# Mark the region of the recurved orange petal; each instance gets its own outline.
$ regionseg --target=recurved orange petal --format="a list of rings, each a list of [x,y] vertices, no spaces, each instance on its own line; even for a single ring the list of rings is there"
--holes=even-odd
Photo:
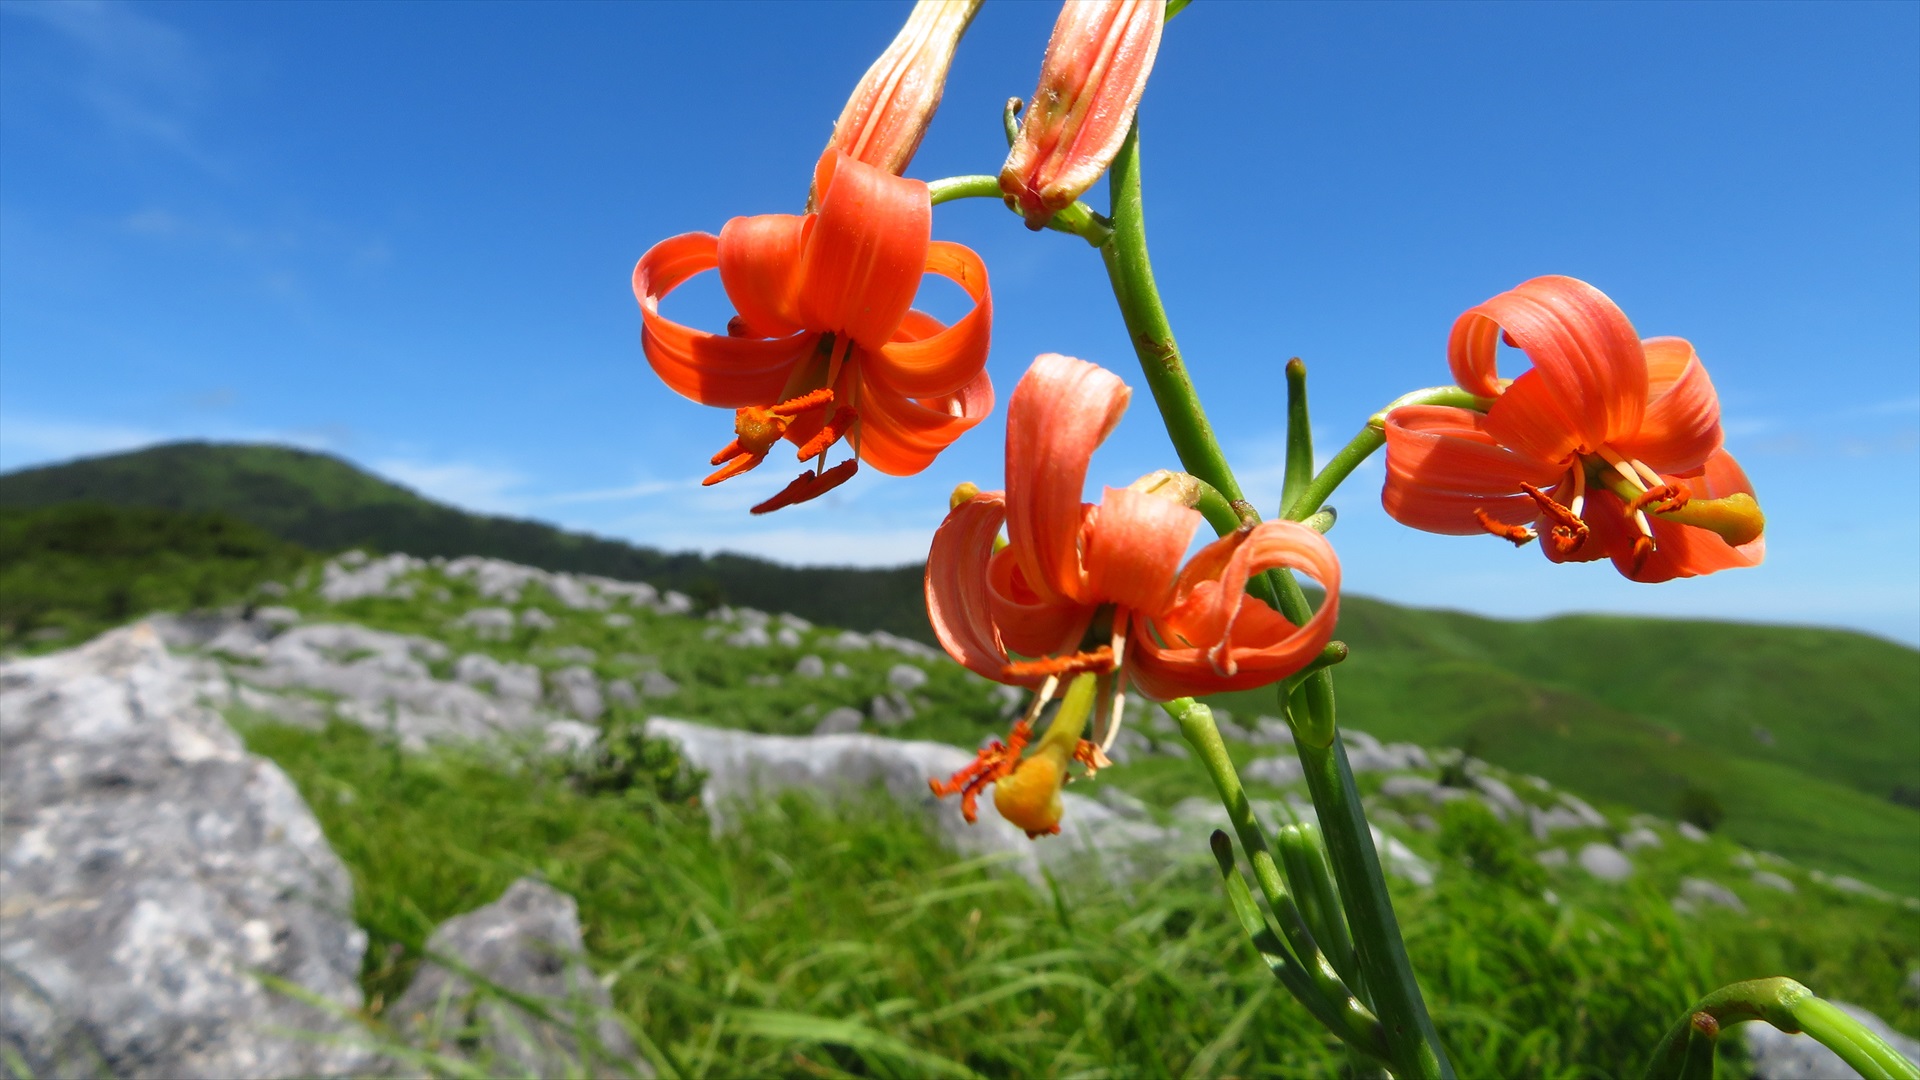
[[[856,434],[860,458],[885,474],[899,476],[916,474],[926,468],[939,453],[990,414],[995,400],[990,378],[984,370],[977,371],[971,381],[954,392],[926,398],[909,398],[866,377],[864,359],[851,366],[853,379],[858,380],[859,389],[844,399],[851,402],[859,417]]]
[[[1109,487],[1086,525],[1084,561],[1088,599],[1102,603],[1114,603],[1129,609],[1157,612],[1170,606],[1181,561],[1203,517],[1198,512],[1159,495]]]
[[[1005,519],[1004,494],[987,491],[953,509],[935,532],[925,574],[925,592],[930,621],[938,639],[949,654],[969,670],[1001,682],[1008,657],[993,619],[989,603],[988,568],[994,542]]]
[[[1528,355],[1545,388],[1587,452],[1639,430],[1646,403],[1648,386],[1646,361],[1638,337],[1626,316],[1606,295],[1585,282],[1570,277],[1549,276],[1532,279],[1465,312],[1457,319],[1449,342],[1449,362],[1459,386],[1485,397],[1500,393],[1495,356],[1502,331]]]
[[[718,265],[718,238],[706,233],[690,233],[663,240],[641,257],[633,272],[633,288],[643,314],[642,347],[654,371],[675,391],[705,405],[736,408],[776,402],[796,364],[810,353],[819,340],[818,334],[803,333],[772,339],[727,337],[690,329],[663,317],[659,311],[660,300],[689,277]]]
[[[1184,591],[1174,608],[1157,616],[1135,618],[1137,630],[1129,647],[1129,668],[1146,695],[1161,700],[1264,686],[1296,672],[1317,657],[1331,639],[1338,617],[1341,567],[1330,543],[1321,534],[1296,522],[1265,522],[1236,540],[1231,556],[1218,578],[1203,581]],[[1324,587],[1326,599],[1304,627],[1295,627],[1246,593],[1246,582],[1252,575],[1283,566],[1308,574]]]
[[[944,276],[961,286],[974,301],[974,308],[956,323],[931,334],[917,334],[908,340],[897,330],[894,339],[866,361],[874,376],[908,397],[926,397],[948,394],[969,382],[985,367],[991,334],[992,307],[986,267],[977,254],[962,245],[934,240],[927,251],[926,271]]]
[[[872,352],[889,344],[911,305],[926,266],[931,236],[931,202],[925,183],[902,178],[829,149],[815,173],[820,205],[806,238],[797,306],[807,328],[846,335]]]
[[[807,223],[803,216],[770,214],[732,218],[721,231],[717,252],[722,285],[742,320],[761,337],[780,337],[804,330],[797,301],[801,262]]]
[[[1682,338],[1665,337],[1645,340],[1643,347],[1648,367],[1650,400],[1638,431],[1614,443],[1614,448],[1625,457],[1638,459],[1661,474],[1694,475],[1703,467],[1710,456],[1720,448],[1723,438],[1717,394],[1693,346]]]
[[[1030,584],[1011,546],[994,554],[989,564],[988,582],[990,607],[995,625],[1000,629],[1001,639],[1010,651],[1026,657],[1041,657],[1070,653],[1076,650],[1090,624],[1095,607],[1052,595],[1043,595]]]
[[[1387,476],[1382,502],[1389,515],[1410,527],[1443,534],[1469,535],[1485,531],[1474,514],[1481,509],[1496,521],[1510,525],[1526,524],[1538,516],[1537,508],[1521,489],[1523,482],[1543,487],[1555,483],[1564,467],[1551,461],[1532,458],[1501,445],[1489,430],[1489,417],[1467,410],[1441,406],[1409,406],[1394,410],[1386,419]]]
[[[1130,398],[1130,389],[1114,374],[1094,364],[1058,354],[1042,354],[1015,388],[1008,409],[1006,458],[1009,544],[1033,588],[1045,598],[1085,599],[1085,576],[1080,557],[1081,498],[1091,454],[1118,424]]]

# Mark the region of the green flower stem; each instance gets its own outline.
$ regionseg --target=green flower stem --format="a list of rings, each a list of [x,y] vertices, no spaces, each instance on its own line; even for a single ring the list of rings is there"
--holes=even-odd
[[[1323,774],[1312,790],[1360,958],[1360,966],[1384,1024],[1396,1076],[1452,1076],[1408,962],[1371,838],[1336,730],[1331,675],[1324,669],[1309,676],[1296,694],[1312,722],[1296,726],[1296,742],[1311,779],[1318,765]],[[1113,235],[1101,249],[1116,299],[1153,396],[1184,469],[1213,487],[1231,504],[1244,504],[1244,497],[1213,434],[1183,362],[1153,276],[1146,243],[1140,171],[1138,118],[1109,171]],[[1297,626],[1309,616],[1304,594],[1289,572],[1264,574],[1263,587]],[[1331,481],[1319,486],[1332,465],[1301,496],[1314,499],[1310,514],[1366,454],[1361,454]]]
[[[1046,228],[1080,237],[1093,247],[1100,248],[1111,235],[1110,225],[1084,203],[1077,202],[1055,213]],[[1004,198],[997,177],[984,175],[963,175],[932,181],[928,185],[932,206],[964,198]]]
[[[1302,763],[1347,914],[1364,980],[1386,1029],[1396,1076],[1445,1077],[1454,1076],[1424,1005],[1385,885],[1380,862],[1342,743],[1337,737],[1321,748],[1296,738],[1296,750]],[[1293,697],[1311,703],[1314,680],[1328,677],[1321,671]]]
[[[1368,423],[1297,494],[1283,498],[1285,519],[1303,520],[1316,512],[1357,467],[1385,444],[1385,416],[1394,409],[1410,405],[1440,405],[1484,411],[1492,405],[1492,399],[1478,397],[1457,387],[1446,386],[1423,389],[1403,395],[1369,418]],[[1292,369],[1289,364],[1290,400]]]
[[[1784,978],[1770,978],[1732,984],[1712,992],[1695,1004],[1670,1030],[1654,1054],[1644,1075],[1650,1080],[1665,1080],[1689,1076],[1689,1047],[1700,1024],[1696,1017],[1704,1013],[1720,1026],[1747,1021],[1764,1021],[1787,1033],[1806,1033],[1841,1057],[1843,1061],[1868,1080],[1920,1080],[1920,1070],[1869,1029],[1794,980]]]
[[[1342,980],[1336,968],[1320,948],[1278,868],[1208,708],[1189,699],[1177,699],[1162,706],[1180,725],[1183,735],[1210,774],[1275,919],[1286,936],[1291,958],[1307,977],[1302,987],[1289,986],[1300,1000],[1343,1039],[1372,1054],[1384,1057],[1386,1043],[1377,1020]]]
[[[1313,447],[1306,392],[1306,366],[1296,357],[1289,360],[1285,367],[1288,412],[1286,461],[1280,511],[1283,515],[1305,489],[1313,475]]]

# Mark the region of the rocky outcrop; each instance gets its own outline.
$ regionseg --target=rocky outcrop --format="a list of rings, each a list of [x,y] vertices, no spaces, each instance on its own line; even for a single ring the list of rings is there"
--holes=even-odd
[[[372,1062],[349,1015],[362,1004],[358,978],[366,937],[351,921],[352,882],[296,790],[276,765],[248,754],[220,717],[197,702],[200,682],[191,664],[169,655],[155,631],[145,624],[113,632],[73,651],[0,665],[0,802],[5,810],[0,850],[0,1044],[43,1076],[214,1077],[329,1076],[365,1073]],[[273,989],[274,978],[299,986],[318,1006]]]
[[[653,1075],[614,1016],[610,995],[585,962],[581,928],[574,898],[538,880],[522,877],[492,904],[446,921],[433,932],[425,948],[428,956],[406,992],[387,1009],[394,1024],[431,1052],[468,1058],[493,1075],[600,1076]],[[591,1032],[584,1046],[579,1034]]]
[[[922,816],[952,848],[967,856],[1001,855],[1030,879],[1040,881],[1042,864],[1055,871],[1065,864],[1097,864],[1112,879],[1132,879],[1167,864],[1183,834],[1119,813],[1094,798],[1068,793],[1061,835],[1035,842],[996,813],[988,790],[980,800],[978,822],[969,826],[961,816],[958,798],[935,799],[929,788],[929,778],[946,778],[973,760],[973,753],[951,745],[856,734],[825,734],[796,737],[760,735],[658,717],[646,721],[646,735],[676,744],[687,764],[707,774],[701,795],[717,833],[725,829],[730,812],[760,795],[798,789],[833,797],[854,796],[881,788],[900,805]]]

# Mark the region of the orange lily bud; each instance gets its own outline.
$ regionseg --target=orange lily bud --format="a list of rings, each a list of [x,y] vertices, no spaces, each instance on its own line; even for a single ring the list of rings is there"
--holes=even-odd
[[[1022,211],[1030,228],[1040,229],[1057,211],[1075,202],[1105,172],[1126,137],[1157,52],[1166,10],[1166,0],[1066,0],[1044,57],[1039,83],[1024,122],[999,178],[1003,194]]]
[[[903,174],[940,102],[951,61],[960,40],[979,7],[982,0],[919,0],[899,34],[863,76],[842,112],[827,147],[896,175]]]

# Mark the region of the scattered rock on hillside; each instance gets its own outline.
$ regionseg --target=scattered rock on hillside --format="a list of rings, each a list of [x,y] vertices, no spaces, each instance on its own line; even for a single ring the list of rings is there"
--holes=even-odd
[[[924,661],[935,661],[945,659],[945,653],[923,643],[902,637],[880,629],[867,636],[874,646],[887,649],[908,657]]]
[[[564,663],[575,664],[593,664],[597,658],[597,653],[593,649],[578,645],[558,646],[547,651],[547,655]]]
[[[1679,894],[1673,900],[1675,908],[1684,911],[1693,911],[1704,905],[1712,905],[1743,913],[1747,912],[1746,906],[1739,896],[1725,886],[1707,879],[1695,877],[1682,878]]]
[[[646,722],[646,735],[678,744],[686,764],[707,774],[700,798],[718,832],[724,830],[732,808],[759,795],[793,789],[809,790],[828,797],[843,797],[881,788],[900,805],[924,817],[951,846],[965,856],[1002,855],[1031,881],[1040,882],[1042,864],[1057,874],[1064,865],[1096,865],[1116,881],[1155,872],[1177,853],[1179,835],[1144,821],[1130,820],[1094,799],[1075,793],[1064,794],[1063,834],[1031,842],[1021,830],[1004,821],[993,808],[990,789],[980,798],[978,824],[968,825],[961,817],[958,798],[935,799],[927,781],[944,779],[974,760],[972,751],[937,743],[894,739],[862,734],[834,734],[796,737],[752,734],[657,717]]]
[[[376,597],[405,599],[413,597],[413,586],[398,579],[427,568],[426,561],[404,554],[392,554],[369,562],[365,553],[353,551],[330,561],[323,566],[320,593],[323,599],[333,603]]]
[[[0,884],[6,915],[0,929],[0,1043],[19,1055],[34,1075],[227,1076],[355,1075],[373,1064],[348,1016],[362,1004],[358,978],[366,937],[351,921],[352,882],[294,787],[274,764],[249,754],[222,720],[196,700],[201,688],[192,665],[168,654],[154,630],[143,624],[109,633],[78,649],[0,665],[0,790],[6,797]],[[255,972],[288,980],[325,1005],[320,1008],[266,987]]]
[[[1633,865],[1630,859],[1616,847],[1595,841],[1584,846],[1578,856],[1579,865],[1595,878],[1609,882],[1623,881],[1633,874]]]
[[[1240,771],[1246,780],[1281,786],[1296,783],[1304,778],[1304,769],[1296,757],[1276,756],[1254,760]]]
[[[1424,749],[1409,743],[1384,744],[1375,737],[1363,731],[1342,726],[1341,731],[1351,770],[1356,773],[1371,771],[1396,771],[1429,768],[1431,763]]]
[[[396,1024],[440,1053],[479,1058],[493,1075],[653,1075],[612,1013],[611,997],[586,964],[575,898],[533,878],[521,878],[493,903],[440,924],[426,943],[427,958],[407,991],[387,1009]],[[508,995],[538,1000],[546,1017],[515,1003]],[[595,1045],[581,1046],[578,1034],[590,1030]]]
[[[519,616],[519,622],[522,626],[541,631],[553,629],[557,625],[555,620],[545,612],[537,608],[529,608],[522,611]]]
[[[887,676],[888,683],[895,691],[910,692],[925,686],[930,677],[921,667],[902,663],[893,665],[889,670]]]
[[[1438,782],[1428,777],[1410,774],[1390,776],[1383,781],[1379,790],[1381,794],[1388,797],[1405,798],[1431,798],[1433,793],[1439,786]]]
[[[914,705],[904,694],[896,690],[885,695],[878,695],[871,699],[868,710],[869,714],[876,724],[884,728],[891,728],[901,726],[913,718],[916,712]]]
[[[1757,885],[1786,893],[1797,893],[1797,888],[1791,880],[1775,872],[1763,870],[1755,870],[1751,876],[1751,880]]]
[[[498,607],[484,607],[471,610],[453,621],[454,626],[468,630],[481,639],[503,641],[512,638],[516,618],[510,609]]]
[[[812,731],[814,735],[845,734],[860,731],[865,718],[859,710],[843,706],[834,708],[826,713]]]
[[[1684,838],[1695,843],[1705,843],[1709,838],[1709,834],[1692,823],[1683,821],[1676,826],[1676,831]]]
[[[802,678],[813,679],[823,677],[826,672],[826,666],[824,661],[820,656],[810,654],[801,657],[794,667],[794,674]]]
[[[1640,826],[1628,832],[1621,837],[1621,847],[1629,853],[1646,848],[1657,848],[1663,846],[1663,842],[1658,834],[1646,826]]]
[[[607,681],[604,688],[606,698],[615,704],[625,707],[631,707],[638,704],[639,692],[629,679],[615,678]]]
[[[668,697],[679,693],[681,687],[673,679],[658,671],[648,670],[641,675],[640,690],[642,696],[648,698]]]
[[[1787,1034],[1764,1022],[1748,1022],[1736,1028],[1744,1036],[1754,1080],[1858,1080],[1859,1075],[1835,1054],[1810,1036],[1803,1034]],[[1920,1042],[1895,1031],[1876,1015],[1861,1007],[1834,1001],[1836,1006],[1873,1031],[1909,1060],[1920,1060]]]
[[[539,669],[530,664],[499,661],[483,654],[465,654],[456,661],[453,671],[456,680],[467,685],[488,689],[499,698],[529,705],[537,702],[541,696],[541,677]]]
[[[1255,719],[1251,734],[1251,741],[1257,745],[1272,746],[1292,746],[1294,741],[1290,727],[1283,719],[1273,717],[1263,716]]]
[[[872,648],[872,642],[867,636],[854,631],[848,630],[840,633],[827,642],[831,647],[845,651],[857,651]]]
[[[605,706],[594,671],[584,666],[574,665],[552,673],[550,681],[555,701],[575,718],[590,722],[596,720],[604,713]]]

